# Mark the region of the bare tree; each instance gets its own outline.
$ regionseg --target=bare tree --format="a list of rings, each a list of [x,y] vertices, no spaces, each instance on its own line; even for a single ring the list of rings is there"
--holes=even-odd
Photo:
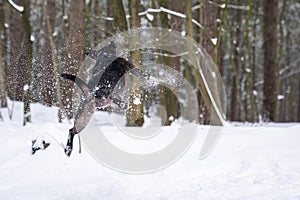
[[[84,35],[85,25],[84,27],[85,11],[85,0],[73,0],[69,2],[68,17],[68,25],[67,30],[66,47],[65,68],[61,70],[71,74],[76,74],[84,58],[85,40]],[[73,116],[72,109],[72,94],[74,85],[71,81],[63,80],[62,83],[63,87],[63,91],[62,95],[63,103],[64,104],[67,116],[70,120]]]
[[[130,107],[128,111],[127,112],[127,126],[142,126],[144,122],[143,109],[143,101],[142,101],[138,104],[134,104],[133,102],[135,98],[142,99],[142,92],[141,88],[137,88],[134,92],[134,93],[130,98]],[[138,15],[138,9],[140,4],[140,0],[132,0],[129,2],[130,20],[130,27],[131,29],[138,28],[140,25],[140,18]],[[135,67],[139,67],[141,63],[141,54],[139,50],[134,50],[136,51],[131,52],[131,57],[135,66]],[[135,84],[138,86],[141,84],[136,82],[132,83],[130,79],[128,84]]]
[[[245,37],[247,49],[248,67],[245,71],[246,71],[247,79],[248,92],[247,96],[249,97],[249,104],[248,109],[250,114],[249,121],[253,122],[257,122],[258,118],[257,109],[257,105],[254,93],[255,93],[255,89],[254,85],[255,79],[254,81],[255,69],[255,64],[254,66],[252,55],[253,57],[252,50],[252,41],[250,38],[250,29],[251,31],[250,23],[253,13],[253,7],[252,0],[248,0],[248,6],[249,8],[246,20],[246,26],[245,24],[246,32]],[[252,31],[256,31],[254,30],[252,29]]]
[[[161,115],[162,119],[162,124],[165,125],[171,125],[171,124],[175,118],[176,120],[179,116],[179,105],[176,97],[173,92],[169,88],[162,86],[160,86],[160,92],[161,90],[160,99],[160,103],[163,108],[164,108],[166,113]],[[174,26],[176,26],[174,17],[172,17],[171,22],[168,18],[168,14],[166,13],[161,12],[159,16],[160,18],[160,23],[162,28],[164,28],[168,29],[172,26],[172,22],[174,22]],[[168,57],[160,56],[158,60],[164,64],[170,66],[174,63],[171,61],[173,61],[171,57]],[[159,6],[167,8],[171,5],[170,1],[159,0]],[[176,65],[177,64],[179,64],[175,67],[179,72],[180,68],[180,62],[179,57],[175,62],[177,61]],[[179,1],[176,1],[172,3],[172,7],[177,7],[178,10],[178,4],[180,5]],[[183,12],[184,7],[182,2],[181,4],[182,7],[181,8]],[[162,51],[162,54],[167,53],[169,52],[166,52]],[[179,28],[178,26],[177,29]]]
[[[232,81],[231,92],[230,113],[230,119],[234,121],[239,121],[237,120],[245,121],[245,115],[244,108],[242,104],[241,91],[240,81],[241,61],[241,52],[242,44],[241,46],[242,38],[242,11],[238,9],[237,8],[234,12],[234,13],[231,26],[235,28],[231,28],[231,38],[230,36],[231,44],[233,45],[232,49],[233,49],[232,57],[233,67],[233,72],[231,77]],[[236,5],[240,5],[238,0],[235,1]]]
[[[13,27],[9,29],[10,37],[9,36],[10,44],[10,66],[8,72],[8,84],[10,89],[8,93],[10,97],[14,100],[21,101],[24,103],[23,116],[23,125],[26,125],[27,122],[31,122],[30,102],[31,100],[31,84],[32,62],[32,39],[30,21],[30,4],[29,0],[22,1],[15,1],[18,5],[22,6],[23,10],[19,10],[12,6],[10,10],[10,26]]]
[[[11,6],[9,8],[9,37],[8,37],[10,44],[9,53],[9,61],[10,65],[7,71],[7,82],[9,90],[8,91],[8,96],[13,100],[19,101],[23,101],[23,96],[24,92],[23,88],[25,80],[26,58],[25,51],[26,53],[26,43],[24,35],[25,30],[24,29],[23,18],[22,20],[23,14]],[[19,5],[23,5],[23,1],[15,1],[15,3]]]
[[[218,3],[220,1],[216,0],[209,2],[204,1],[200,0],[200,3],[203,7],[200,14],[201,23],[203,24],[204,30],[200,30],[200,41],[202,42],[202,46],[207,52],[214,59],[215,63],[218,59],[218,35],[218,30],[218,26],[216,22],[218,18],[219,14]],[[211,115],[216,116],[217,110],[212,104],[213,99],[209,96],[207,89],[205,86],[203,78],[198,74],[196,77],[199,90],[204,103],[206,107],[206,111],[205,116],[204,123],[211,123],[215,125],[222,125],[222,120],[220,116],[212,118]],[[214,99],[220,107],[220,99]],[[215,119],[214,121],[210,121],[210,119]],[[191,22],[187,21],[187,25],[189,22],[191,25]],[[215,87],[214,90],[217,90],[217,87]],[[189,19],[188,15],[186,19]]]
[[[23,99],[24,105],[24,116],[23,125],[26,125],[27,122],[31,122],[31,111],[30,107],[31,95],[31,81],[32,63],[33,51],[32,46],[31,35],[30,16],[30,0],[24,0],[24,5],[23,20],[25,32],[25,40],[24,45],[26,46],[25,57],[25,74],[24,95]]]
[[[47,66],[43,66],[46,68],[43,75],[46,75],[51,76],[45,79],[48,80],[52,83],[52,88],[44,88],[47,90],[43,92],[45,93],[46,91],[54,93],[52,94],[45,94],[45,99],[48,99],[46,102],[42,100],[42,102],[47,104],[47,101],[51,106],[54,100],[54,94],[56,94],[56,104],[54,104],[59,106],[58,115],[58,122],[62,122],[63,105],[62,101],[61,84],[61,80],[59,75],[58,62],[57,48],[55,43],[53,34],[55,22],[55,2],[51,2],[51,3],[44,4],[43,9],[45,17],[45,23],[44,27],[45,31],[45,43],[47,49],[44,50],[46,55],[44,55],[44,59],[45,65],[49,65]],[[46,81],[43,83],[46,84]],[[48,1],[52,1],[54,0],[50,0]]]
[[[42,89],[42,101],[45,105],[52,106],[54,98],[55,87],[54,83],[55,77],[54,79],[53,58],[53,50],[51,47],[51,40],[53,36],[55,22],[56,12],[56,7],[55,0],[44,0],[44,11],[46,14],[44,13],[44,44],[43,51],[44,49],[43,58],[43,68]]]
[[[5,107],[7,106],[6,103],[7,105],[6,98],[6,93],[5,80],[5,76],[4,65],[2,61],[2,43],[0,40],[0,101],[1,105],[0,103],[0,109],[1,107]]]
[[[263,91],[264,95],[263,104],[264,117],[269,120],[274,121],[275,119],[276,103],[277,99],[276,86],[278,77],[277,70],[277,62],[276,64],[277,56],[277,28],[278,6],[278,0],[264,0],[264,27],[263,31],[264,43],[264,80]]]
[[[297,119],[300,123],[300,99],[298,96],[298,117],[297,115],[298,119]],[[298,78],[298,94],[300,94],[300,78]]]
[[[128,27],[126,18],[125,9],[122,0],[112,0],[110,1],[112,8],[112,10],[114,18],[114,27],[117,31],[118,32],[122,32],[128,30]]]
[[[285,85],[281,83],[281,80],[280,73],[282,62],[284,43],[284,16],[286,5],[286,0],[283,0],[283,3],[279,17],[279,47],[278,58],[276,61],[277,65],[276,72],[279,76],[278,77],[276,85],[276,93],[279,94],[280,94],[280,85],[284,86]],[[275,119],[275,121],[279,121],[280,119],[280,110],[281,112],[280,106],[281,102],[280,99],[276,99]],[[289,113],[286,113],[286,118],[289,118]],[[286,96],[288,100],[289,99],[287,94]],[[287,100],[286,102],[288,102]]]
[[[7,63],[5,62],[6,58],[4,58],[4,53],[3,53],[6,49],[6,45],[5,41],[6,37],[3,36],[7,34],[4,32],[6,32],[4,24],[5,23],[4,8],[4,0],[0,0],[0,108],[3,107],[7,107],[6,92],[6,81],[5,66]]]
[[[180,106],[177,98],[173,93],[173,92],[169,90],[170,95],[167,95],[168,99],[167,100],[167,105],[169,105],[168,112],[168,116],[169,122],[172,118],[174,119],[178,119],[180,116]],[[171,16],[170,27],[173,30],[180,32],[182,31],[184,20],[179,18],[175,16]],[[181,13],[184,13],[184,9],[185,9],[184,5],[184,1],[174,1],[173,3],[172,1],[170,6],[173,11]],[[171,59],[171,64],[174,69],[179,72],[181,69],[181,61],[180,57],[175,57]]]
[[[112,36],[114,32],[113,27],[113,10],[112,6],[111,1],[106,1],[106,14],[107,18],[105,22],[105,36],[108,37]]]

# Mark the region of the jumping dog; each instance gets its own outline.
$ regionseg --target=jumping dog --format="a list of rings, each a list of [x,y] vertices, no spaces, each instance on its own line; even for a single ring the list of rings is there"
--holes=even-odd
[[[81,90],[84,97],[80,103],[79,108],[75,116],[74,126],[69,130],[69,134],[66,147],[65,148],[65,153],[68,157],[71,155],[73,147],[73,142],[74,136],[82,131],[88,123],[92,115],[96,109],[101,109],[105,108],[109,106],[113,103],[117,105],[123,109],[127,106],[125,102],[118,99],[112,99],[111,95],[116,85],[121,78],[130,70],[135,68],[135,66],[122,57],[116,57],[115,48],[116,48],[114,43],[110,43],[109,45],[97,51],[93,51],[86,55],[97,61],[93,69],[93,77],[86,83],[78,77],[74,75],[65,73],[60,76],[76,83]]]

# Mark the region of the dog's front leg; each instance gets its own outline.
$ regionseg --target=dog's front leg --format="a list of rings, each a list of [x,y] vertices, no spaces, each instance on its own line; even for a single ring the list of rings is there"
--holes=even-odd
[[[67,144],[65,148],[65,154],[68,156],[70,156],[72,152],[73,148],[73,143],[74,137],[76,133],[75,127],[73,127],[73,128],[69,130],[69,134]]]

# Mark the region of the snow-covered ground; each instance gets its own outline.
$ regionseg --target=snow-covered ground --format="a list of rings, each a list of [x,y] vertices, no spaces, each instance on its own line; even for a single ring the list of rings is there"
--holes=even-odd
[[[283,124],[265,124],[261,126],[245,125],[233,126],[225,128],[220,139],[211,154],[205,160],[198,160],[199,152],[209,127],[200,125],[196,140],[186,154],[174,164],[163,170],[153,173],[141,175],[126,174],[115,171],[100,164],[92,158],[83,147],[82,154],[78,153],[77,137],[74,142],[75,149],[71,157],[66,157],[59,143],[66,142],[68,129],[73,125],[68,122],[56,123],[57,110],[53,108],[48,108],[38,105],[32,105],[33,122],[25,127],[22,126],[21,111],[21,104],[16,104],[13,120],[9,122],[6,110],[2,109],[1,111],[5,121],[0,123],[0,199],[28,199],[32,200],[51,199],[94,199],[98,200],[109,199],[201,199],[231,200],[236,199],[265,199],[300,200],[300,124],[293,123]],[[44,139],[51,142],[50,146],[45,151],[38,151],[35,155],[31,155],[31,142],[33,138]],[[103,124],[103,128],[115,134],[119,130],[110,124],[108,115],[101,112],[102,117],[109,122]],[[174,132],[175,127],[169,127],[169,133]],[[118,142],[123,143],[121,138]]]

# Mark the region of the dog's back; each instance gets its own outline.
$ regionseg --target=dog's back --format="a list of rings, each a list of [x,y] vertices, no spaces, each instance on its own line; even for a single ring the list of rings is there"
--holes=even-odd
[[[134,68],[134,66],[129,62],[123,58],[119,57],[110,64],[105,70],[101,76],[101,77],[97,85],[97,89],[95,92],[95,97],[98,98],[107,98],[113,91],[119,80],[130,70]]]

